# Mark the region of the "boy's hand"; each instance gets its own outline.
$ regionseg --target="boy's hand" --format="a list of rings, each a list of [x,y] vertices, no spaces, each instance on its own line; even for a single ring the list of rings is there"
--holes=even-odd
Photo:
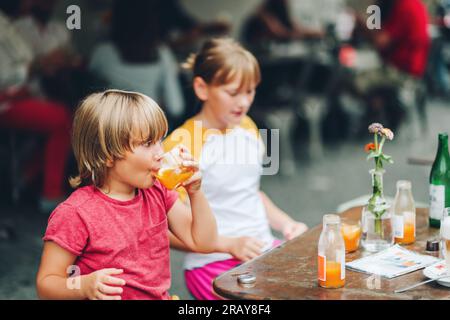
[[[202,179],[201,173],[199,170],[199,165],[197,161],[195,161],[193,157],[184,146],[180,146],[180,156],[182,160],[182,166],[194,172],[194,175],[184,182],[182,185],[190,195],[195,193],[200,190],[201,184],[201,177]]]
[[[235,258],[245,262],[254,258],[260,255],[261,251],[264,246],[264,242],[261,241],[255,238],[249,237],[243,237],[233,238],[230,248],[229,253],[235,257]]]
[[[123,289],[117,286],[123,286],[126,284],[125,280],[111,276],[124,273],[122,269],[108,268],[110,269],[102,269],[94,272],[88,275],[84,276],[84,280],[82,284],[83,295],[91,300],[121,300],[121,296]]]
[[[303,223],[295,221],[291,221],[287,223],[286,223],[282,229],[282,233],[286,240],[290,240],[300,235],[308,230],[308,227]]]

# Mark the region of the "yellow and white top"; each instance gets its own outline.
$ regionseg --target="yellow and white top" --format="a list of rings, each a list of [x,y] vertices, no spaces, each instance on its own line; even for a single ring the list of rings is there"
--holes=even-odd
[[[260,178],[263,170],[262,165],[264,150],[264,145],[254,122],[246,115],[239,125],[231,129],[224,130],[208,129],[202,127],[202,122],[191,118],[169,135],[163,143],[166,152],[179,144],[184,144],[198,162],[202,176],[202,189],[216,218],[219,235],[234,237],[245,236],[254,237],[266,243],[263,251],[271,248],[274,238],[271,232],[265,209],[260,194]],[[184,263],[184,268],[189,270],[203,266],[212,262],[226,260],[232,258],[230,254],[218,253],[207,254],[187,253]]]

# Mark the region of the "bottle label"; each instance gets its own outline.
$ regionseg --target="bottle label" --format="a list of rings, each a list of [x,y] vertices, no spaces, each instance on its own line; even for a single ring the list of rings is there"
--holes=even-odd
[[[434,185],[430,184],[430,210],[429,214],[430,218],[438,220],[442,220],[441,219],[443,215],[443,211],[445,202],[445,186],[441,185]]]
[[[404,236],[404,219],[403,215],[394,215],[393,217],[394,233],[394,237],[397,238],[403,238]]]
[[[341,280],[344,280],[345,278],[345,251],[343,252],[341,252]]]
[[[318,255],[318,280],[322,281],[326,281],[326,257],[321,255]]]

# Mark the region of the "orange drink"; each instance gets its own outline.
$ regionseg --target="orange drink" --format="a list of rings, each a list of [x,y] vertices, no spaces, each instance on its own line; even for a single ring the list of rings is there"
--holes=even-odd
[[[319,286],[326,288],[339,288],[345,286],[345,276],[343,277],[341,273],[342,271],[342,267],[341,263],[333,261],[326,261],[326,264],[321,263],[321,258],[319,257]],[[325,271],[320,266],[325,266]]]
[[[188,168],[182,166],[183,161],[181,157],[181,146],[177,146],[172,149],[161,157],[161,167],[156,174],[156,178],[168,189],[172,190],[180,186],[184,182],[194,175],[194,171]]]
[[[176,167],[174,168],[161,168],[158,172],[156,176],[157,178],[167,189],[172,190],[176,188],[183,182],[190,178],[194,173],[193,171],[182,168]]]
[[[327,214],[323,216],[323,228],[319,239],[318,248],[318,285],[325,288],[339,288],[345,286],[345,245],[341,230],[340,216],[333,214]]]
[[[395,242],[395,243],[402,244],[410,244],[415,242],[415,225],[412,223],[405,223],[403,226],[403,238],[396,237],[394,238]]]
[[[345,249],[346,253],[350,253],[355,251],[358,250],[361,236],[361,227],[359,223],[359,222],[354,224],[348,223],[342,223],[341,230],[342,235],[345,243]]]
[[[416,208],[411,189],[411,182],[406,180],[399,180],[397,183],[397,191],[392,208],[392,216],[394,240],[398,244],[411,244],[415,242]]]

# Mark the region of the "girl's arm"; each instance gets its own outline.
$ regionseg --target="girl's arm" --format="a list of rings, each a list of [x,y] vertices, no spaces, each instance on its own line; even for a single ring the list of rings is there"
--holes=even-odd
[[[260,191],[260,195],[262,199],[266,211],[270,226],[275,230],[281,232],[286,239],[289,240],[305,232],[308,228],[305,224],[298,222],[294,220],[288,215],[274,204],[270,199],[264,192]]]
[[[214,252],[223,253],[228,253],[232,255],[237,259],[243,261],[247,261],[256,257],[260,255],[261,251],[264,246],[263,242],[255,238],[249,237],[229,237],[218,235],[217,241],[217,245]],[[178,250],[187,251],[191,251],[188,247],[171,232],[169,230],[169,235],[170,243],[171,247]]]
[[[40,265],[36,281],[37,294],[40,299],[68,299],[72,300],[91,299],[119,300],[123,289],[119,287],[113,287],[108,285],[125,286],[125,280],[110,276],[122,273],[122,270],[114,269],[103,269],[87,275],[69,277],[70,266],[73,266],[77,256],[68,251],[52,241],[45,241]]]

